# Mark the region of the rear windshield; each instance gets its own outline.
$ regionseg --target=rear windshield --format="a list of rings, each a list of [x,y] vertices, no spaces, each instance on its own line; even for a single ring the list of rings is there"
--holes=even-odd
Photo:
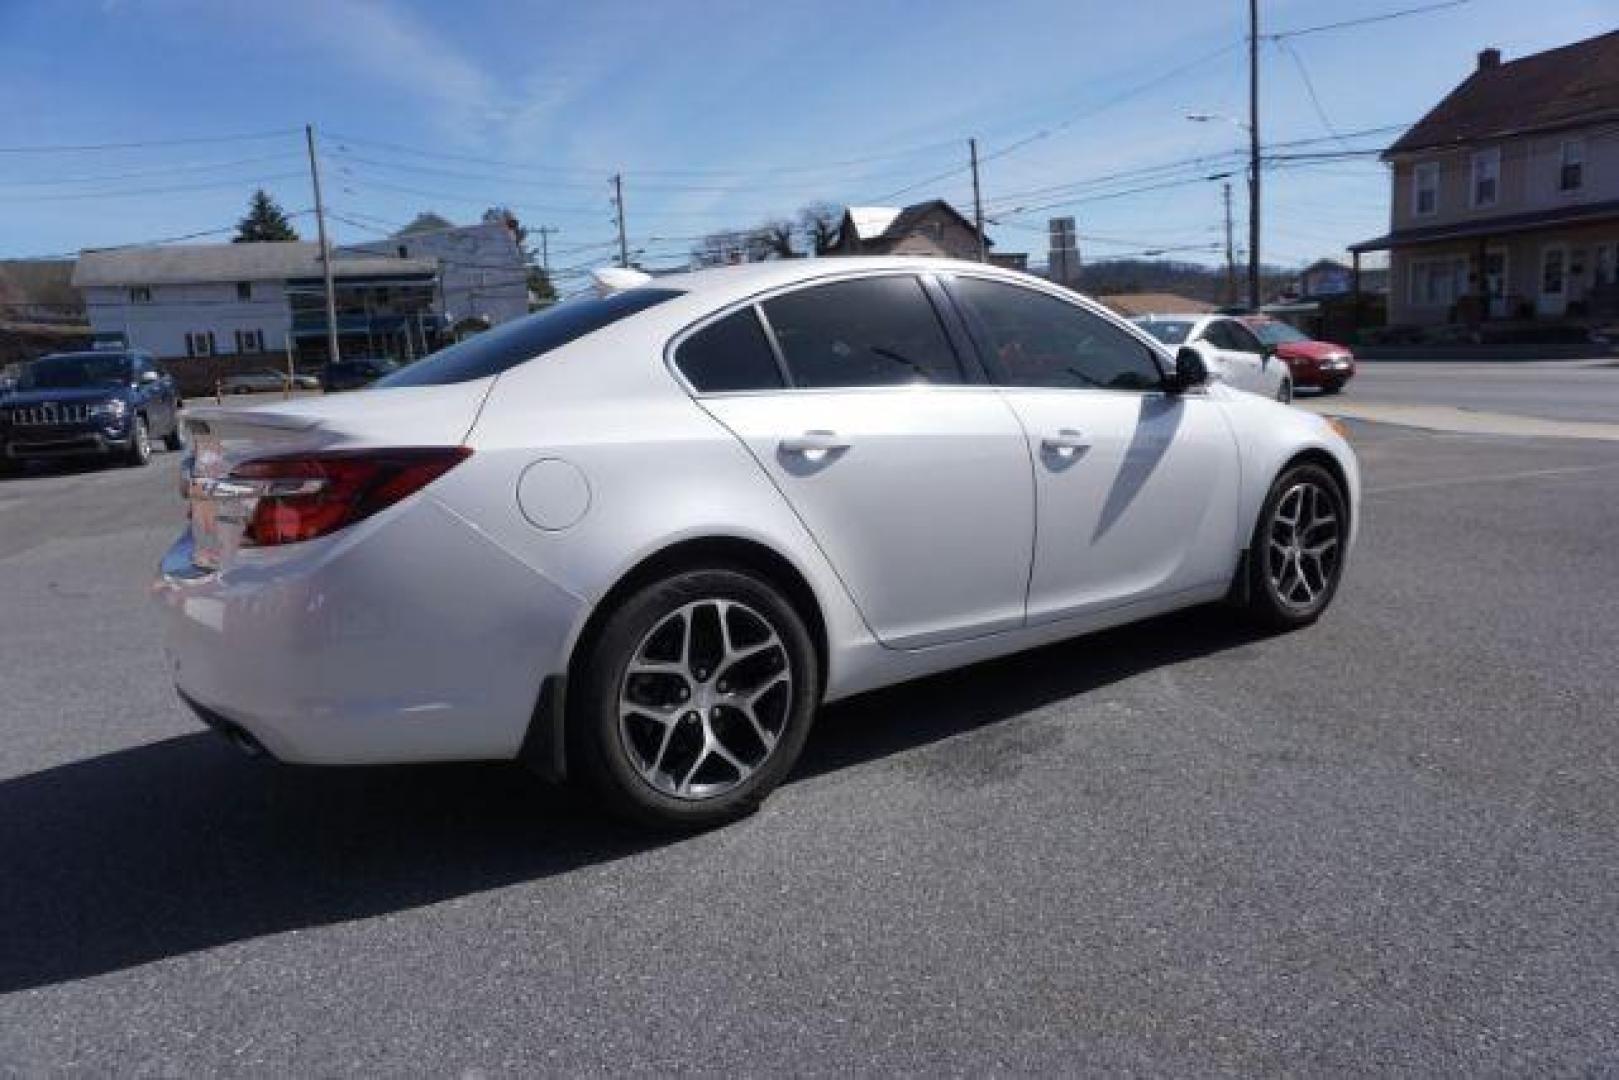
[[[452,384],[480,379],[502,372],[681,294],[677,289],[636,288],[601,298],[592,296],[576,298],[478,334],[405,367],[372,384],[374,388]]]
[[[1136,324],[1163,343],[1172,346],[1184,343],[1193,325],[1192,321],[1180,320],[1148,320],[1136,319]]]

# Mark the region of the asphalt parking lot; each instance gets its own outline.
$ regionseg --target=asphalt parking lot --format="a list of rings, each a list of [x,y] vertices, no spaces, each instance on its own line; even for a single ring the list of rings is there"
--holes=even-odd
[[[187,1073],[698,1072],[1612,1073],[1619,1070],[1619,932],[1619,443],[1446,433],[1355,422],[1367,487],[1363,534],[1336,606],[1316,628],[1284,637],[1255,637],[1210,608],[883,692],[827,711],[795,776],[754,819],[705,836],[658,842],[621,829],[507,766],[304,771],[249,761],[195,725],[172,697],[143,589],[180,520],[171,454],[144,470],[78,471],[0,480],[0,1072]]]

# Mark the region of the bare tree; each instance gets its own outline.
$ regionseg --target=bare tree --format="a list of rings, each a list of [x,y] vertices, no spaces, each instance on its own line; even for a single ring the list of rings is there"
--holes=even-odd
[[[799,210],[798,224],[815,255],[827,255],[836,241],[843,215],[842,209],[835,204],[822,201],[809,204]]]
[[[764,248],[766,258],[792,259],[799,256],[793,245],[795,230],[794,223],[788,219],[774,219],[764,223],[755,231],[755,245]]]

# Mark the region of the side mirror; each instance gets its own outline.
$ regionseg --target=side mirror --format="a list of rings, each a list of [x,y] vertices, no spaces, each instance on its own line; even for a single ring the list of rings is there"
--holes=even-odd
[[[1174,372],[1167,381],[1170,393],[1182,393],[1207,384],[1209,380],[1209,373],[1201,353],[1195,348],[1188,346],[1181,346],[1176,352]]]

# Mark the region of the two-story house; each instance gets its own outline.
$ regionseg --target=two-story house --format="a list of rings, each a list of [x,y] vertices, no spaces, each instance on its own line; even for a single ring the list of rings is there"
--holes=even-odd
[[[1387,234],[1350,247],[1355,254],[1385,250],[1390,254],[1389,322],[1407,325],[1471,323],[1486,319],[1574,319],[1611,313],[1619,299],[1619,37],[1618,31],[1506,63],[1493,47],[1478,54],[1476,70],[1382,154],[1392,176],[1391,227]]]
[[[324,275],[318,244],[297,241],[120,248],[82,251],[73,270],[72,284],[82,294],[91,328],[97,339],[147,351],[173,362],[236,355],[252,362],[277,361],[290,348],[304,362],[324,359],[327,339]],[[351,356],[413,356],[436,347],[438,266],[436,261],[371,255],[334,256],[332,263],[340,350]]]

